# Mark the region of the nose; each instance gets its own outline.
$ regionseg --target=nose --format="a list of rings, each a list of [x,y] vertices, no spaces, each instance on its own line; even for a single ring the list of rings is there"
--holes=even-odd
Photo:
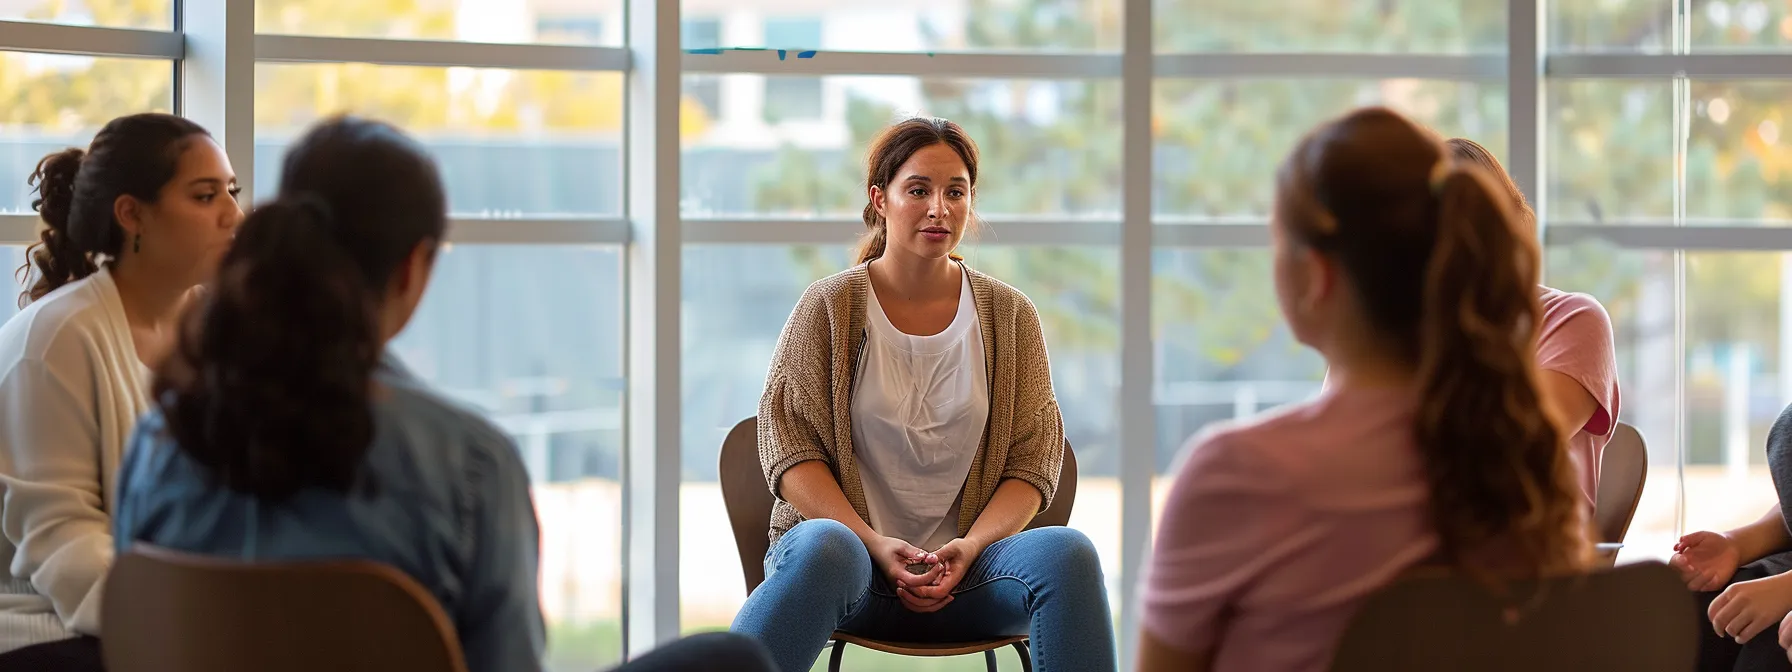
[[[949,206],[945,200],[943,195],[937,194],[930,200],[930,206],[928,212],[928,218],[934,220],[949,217],[950,213]]]

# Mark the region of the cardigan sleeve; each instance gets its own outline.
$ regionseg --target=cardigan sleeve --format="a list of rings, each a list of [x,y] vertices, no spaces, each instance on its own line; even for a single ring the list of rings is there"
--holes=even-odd
[[[819,391],[827,388],[827,359],[830,355],[831,334],[822,299],[812,288],[801,299],[784,327],[774,351],[757,417],[757,436],[760,459],[768,487],[781,500],[780,479],[790,468],[805,461],[818,460],[831,463],[822,432],[832,430],[827,413],[827,401],[831,396],[822,396]]]
[[[1019,302],[1014,329],[1016,344],[1016,383],[1014,427],[1002,478],[1022,480],[1034,486],[1041,494],[1040,512],[1049,507],[1055,494],[1065,450],[1063,424],[1051,379],[1049,359],[1040,318],[1034,304],[1022,297]]]
[[[100,635],[100,594],[104,578],[115,556],[109,516],[103,508],[99,459],[100,430],[91,394],[81,394],[73,381],[83,378],[78,371],[58,370],[47,361],[27,358],[17,362],[0,377],[0,489],[4,489],[4,506],[0,506],[0,531],[16,549],[10,568],[11,575],[27,579],[38,593],[48,598],[62,623],[76,633]]]

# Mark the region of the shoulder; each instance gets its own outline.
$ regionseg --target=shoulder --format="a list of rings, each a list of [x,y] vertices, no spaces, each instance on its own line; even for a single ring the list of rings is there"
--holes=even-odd
[[[1180,463],[1172,470],[1179,478],[1196,477],[1241,476],[1259,483],[1267,483],[1280,480],[1282,476],[1270,454],[1274,449],[1272,438],[1287,421],[1283,414],[1275,415],[1246,421],[1224,421],[1207,426],[1187,441],[1179,458]]]
[[[92,285],[92,277],[63,287],[31,304],[0,327],[0,367],[22,359],[42,360],[51,365],[86,359],[81,355],[99,339],[112,332],[111,315],[101,296]]]
[[[496,463],[500,468],[522,470],[522,464],[513,440],[495,424],[478,411],[463,403],[452,399],[405,375],[386,373],[379,377],[390,395],[385,404],[387,419],[397,431],[413,436],[420,435],[432,437],[438,445],[418,446],[430,450],[446,449],[465,452],[467,457],[476,461]]]
[[[1020,313],[1036,315],[1037,309],[1029,297],[1020,290],[995,277],[977,270],[966,265],[965,268],[975,291],[986,293],[994,307],[1001,312],[1010,311]]]
[[[1603,325],[1609,324],[1609,316],[1603,305],[1595,298],[1587,294],[1560,291],[1552,288],[1542,287],[1539,301],[1542,308],[1545,325],[1559,325],[1574,319],[1582,319],[1596,322]]]

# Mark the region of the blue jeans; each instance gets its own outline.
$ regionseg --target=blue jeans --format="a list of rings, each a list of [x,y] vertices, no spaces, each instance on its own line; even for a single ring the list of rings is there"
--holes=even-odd
[[[808,672],[836,629],[867,638],[900,642],[958,642],[1021,634],[1030,635],[1033,666],[1039,672],[1103,672],[1117,669],[1110,611],[1097,554],[1091,542],[1080,532],[1059,526],[1026,531],[993,544],[978,557],[954,591],[954,601],[934,614],[909,612],[873,565],[865,545],[845,525],[833,520],[809,520],[788,531],[767,554],[765,581],[751,594],[732,625],[732,630],[763,642],[783,672]]]

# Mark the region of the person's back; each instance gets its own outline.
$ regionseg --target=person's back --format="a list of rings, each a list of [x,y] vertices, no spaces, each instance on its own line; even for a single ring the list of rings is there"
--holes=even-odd
[[[1279,170],[1273,234],[1277,299],[1295,337],[1325,357],[1332,377],[1321,397],[1244,424],[1208,431],[1193,441],[1171,487],[1146,574],[1140,670],[1148,672],[1319,672],[1328,668],[1339,639],[1361,601],[1411,566],[1436,563],[1483,576],[1529,576],[1584,568],[1590,549],[1571,462],[1539,384],[1534,345],[1542,314],[1535,283],[1540,256],[1534,240],[1520,233],[1480,168],[1452,160],[1425,131],[1386,109],[1365,109],[1323,125],[1303,139]]]
[[[317,486],[300,490],[281,503],[263,502],[253,495],[215,487],[209,470],[190,459],[167,434],[165,419],[156,411],[144,419],[128,453],[116,522],[120,553],[135,541],[190,552],[250,560],[369,559],[393,566],[415,579],[435,596],[461,635],[471,669],[513,669],[520,664],[533,665],[543,644],[541,617],[533,591],[519,590],[536,582],[537,523],[529,497],[527,474],[511,441],[488,422],[429,391],[392,362],[375,375],[378,391],[372,404],[375,430],[356,484],[347,493]]]
[[[1216,648],[1215,670],[1322,670],[1359,600],[1435,552],[1438,540],[1428,521],[1429,496],[1421,456],[1411,438],[1414,396],[1403,389],[1331,389],[1316,399],[1275,411],[1252,421],[1210,430],[1195,440],[1163,509],[1159,534],[1186,553],[1196,535],[1209,544],[1251,549],[1225,569],[1197,562],[1157,564],[1144,597],[1154,636],[1193,648]],[[1210,598],[1223,595],[1231,605],[1223,638],[1251,642],[1251,646],[1219,646],[1221,633],[1205,628],[1223,603]],[[1201,535],[1226,529],[1224,537]]]

